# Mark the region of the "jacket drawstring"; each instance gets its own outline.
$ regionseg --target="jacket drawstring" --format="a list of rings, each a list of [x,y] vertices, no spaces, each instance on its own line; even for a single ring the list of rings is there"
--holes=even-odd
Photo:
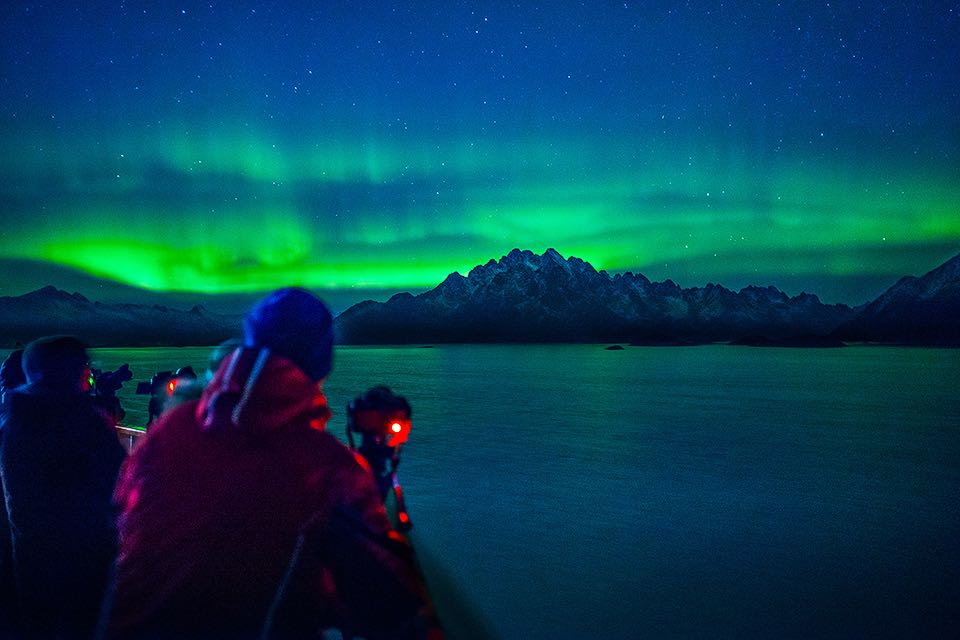
[[[251,392],[259,376],[262,372],[270,353],[269,349],[265,348],[261,348],[253,367],[248,377],[241,396],[231,415],[231,421],[235,426],[239,426],[240,418],[241,414],[247,403]]]

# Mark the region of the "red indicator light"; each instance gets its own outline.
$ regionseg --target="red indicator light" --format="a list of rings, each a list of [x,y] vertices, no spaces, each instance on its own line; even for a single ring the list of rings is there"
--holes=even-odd
[[[395,418],[387,423],[387,446],[393,447],[401,445],[406,442],[409,437],[410,429],[410,424],[407,420]]]
[[[167,386],[168,389],[168,393],[172,394],[174,391],[176,387],[177,381],[174,379],[169,382]]]

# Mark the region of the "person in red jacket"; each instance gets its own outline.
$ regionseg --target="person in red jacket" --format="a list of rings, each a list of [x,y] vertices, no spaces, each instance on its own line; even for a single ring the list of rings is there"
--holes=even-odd
[[[122,511],[118,521],[120,544],[113,594],[105,609],[106,636],[120,638],[316,638],[320,630],[334,628],[371,639],[441,637],[423,581],[408,541],[391,527],[368,466],[323,429],[330,415],[321,384],[331,369],[332,315],[320,300],[302,289],[282,289],[270,295],[253,308],[244,321],[244,344],[225,359],[199,401],[186,402],[163,415],[123,465],[114,498]]]

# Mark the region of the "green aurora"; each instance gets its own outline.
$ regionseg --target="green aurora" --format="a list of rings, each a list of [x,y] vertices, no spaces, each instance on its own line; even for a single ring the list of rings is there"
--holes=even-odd
[[[340,14],[299,22],[303,8],[262,18],[255,8],[218,14],[115,11],[94,2],[70,26],[18,4],[6,12],[0,167],[0,259],[39,261],[156,292],[249,293],[286,285],[357,292],[427,288],[518,247],[541,252],[550,246],[611,272],[630,270],[687,286],[767,284],[819,293],[828,301],[863,302],[903,275],[923,273],[960,250],[960,131],[952,105],[959,104],[945,25],[932,12],[923,34],[899,32],[903,16],[859,10],[818,17],[732,10],[688,30],[654,5],[629,18],[588,13],[548,21],[538,14],[500,12],[500,32],[485,34],[480,23],[458,39],[448,38],[455,17],[436,14],[444,39],[412,13],[407,35],[392,33],[394,13]],[[854,40],[861,52],[884,52],[885,68],[837,61],[864,19],[874,30]],[[291,35],[290,49],[263,38],[282,23]],[[211,30],[224,40],[234,27],[251,42],[220,42],[213,53]],[[358,59],[337,57],[346,44]],[[72,67],[71,50],[88,64]],[[478,58],[500,52],[496,63]],[[316,36],[337,33],[337,43]],[[751,39],[745,23],[763,37]]]
[[[139,144],[113,158],[90,158],[80,149],[61,152],[57,166],[61,189],[45,194],[45,166],[37,156],[17,168],[5,161],[2,171],[34,186],[24,199],[24,226],[10,225],[0,241],[0,255],[47,261],[147,289],[215,293],[261,291],[284,283],[319,288],[422,288],[437,284],[452,271],[465,271],[516,246],[541,251],[551,246],[608,271],[669,271],[669,264],[701,264],[703,278],[719,280],[745,273],[844,276],[867,271],[894,276],[913,267],[890,259],[896,249],[913,246],[947,247],[960,241],[960,186],[948,177],[872,176],[799,165],[769,173],[761,186],[752,174],[703,160],[680,167],[644,168],[633,172],[583,163],[591,148],[556,151],[523,143],[485,146],[471,154],[455,149],[333,149],[262,149],[254,142],[229,139],[190,146],[182,141],[147,151]]]

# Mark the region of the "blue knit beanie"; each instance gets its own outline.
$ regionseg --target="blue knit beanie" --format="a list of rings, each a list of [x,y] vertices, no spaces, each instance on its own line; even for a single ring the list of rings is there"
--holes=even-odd
[[[298,288],[285,288],[273,292],[254,306],[244,319],[244,346],[266,348],[272,353],[292,361],[311,379],[319,381],[327,376],[332,367],[333,321],[331,313],[325,304],[313,294]]]

